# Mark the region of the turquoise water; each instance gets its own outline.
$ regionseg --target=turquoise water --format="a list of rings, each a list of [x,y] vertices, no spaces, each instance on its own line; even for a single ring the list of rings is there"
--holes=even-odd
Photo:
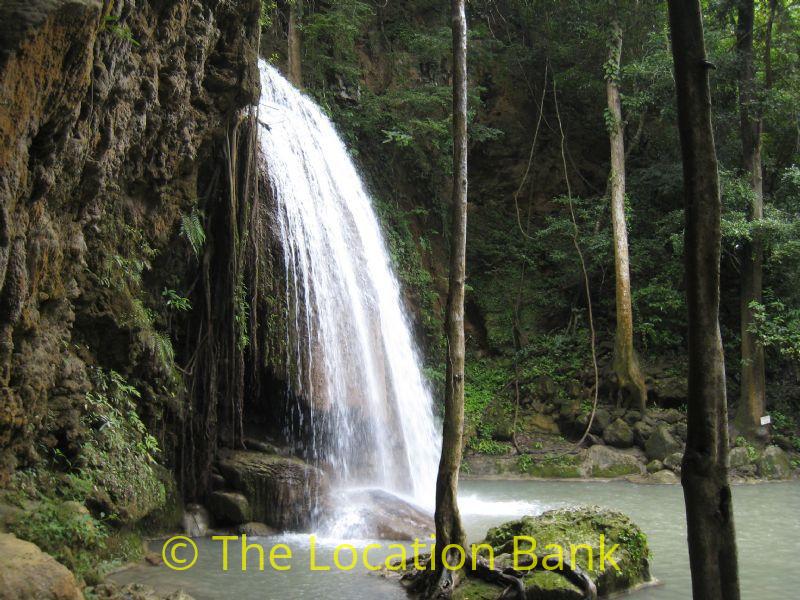
[[[571,505],[597,505],[622,511],[630,516],[647,534],[653,555],[652,572],[662,585],[631,594],[631,600],[684,600],[691,597],[682,490],[679,486],[649,486],[618,482],[522,481],[466,481],[461,484],[460,505],[470,541],[478,541],[489,527],[518,516]],[[398,585],[369,572],[362,566],[347,572],[334,569],[324,572],[309,570],[309,536],[305,534],[256,539],[267,551],[265,571],[257,571],[257,554],[251,550],[247,573],[241,572],[239,545],[232,543],[229,549],[230,563],[228,573],[221,570],[221,543],[205,539],[197,539],[199,559],[189,571],[176,572],[163,567],[136,567],[116,574],[113,579],[122,582],[141,582],[167,592],[181,588],[199,600],[234,598],[238,600],[321,598],[333,600],[407,597]],[[795,563],[800,551],[800,482],[734,486],[734,502],[740,562],[742,594],[743,599],[776,600],[800,597],[800,568]],[[279,572],[269,568],[268,549],[276,543],[285,543],[292,548],[292,559],[278,564],[291,563],[292,570]],[[317,540],[316,565],[332,564],[332,549],[344,540]],[[383,549],[370,549],[368,560],[377,565],[389,553],[383,541]],[[341,558],[343,563],[349,562],[349,551],[344,551]],[[362,549],[368,541],[354,542]]]

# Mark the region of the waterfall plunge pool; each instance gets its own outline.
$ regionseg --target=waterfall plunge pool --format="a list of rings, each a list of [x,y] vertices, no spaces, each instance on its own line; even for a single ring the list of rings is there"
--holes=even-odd
[[[460,486],[459,503],[470,543],[479,541],[489,527],[520,516],[573,505],[598,505],[627,513],[647,534],[652,553],[651,572],[664,585],[644,589],[631,595],[635,600],[685,600],[691,596],[682,489],[676,485],[638,485],[625,482],[563,481],[463,481]],[[340,600],[407,597],[396,582],[386,580],[360,567],[350,571],[309,571],[309,536],[305,534],[287,534],[266,538],[253,538],[266,548],[279,543],[287,544],[293,551],[292,570],[280,572],[267,568],[261,572],[250,567],[246,573],[240,571],[238,545],[230,547],[231,565],[228,573],[221,570],[221,543],[198,538],[199,559],[192,569],[180,572],[164,567],[137,566],[116,573],[110,578],[119,583],[144,583],[166,593],[181,588],[198,600],[211,600],[234,597],[238,600],[276,600],[310,598]],[[800,482],[782,482],[734,486],[734,502],[743,599],[777,600],[796,597],[800,588],[800,571],[794,563],[800,553]],[[316,541],[321,563],[330,563],[332,548],[345,541],[363,549],[370,541],[337,540],[321,538]],[[381,550],[372,550],[370,557],[378,564],[389,552],[389,542],[381,541]]]

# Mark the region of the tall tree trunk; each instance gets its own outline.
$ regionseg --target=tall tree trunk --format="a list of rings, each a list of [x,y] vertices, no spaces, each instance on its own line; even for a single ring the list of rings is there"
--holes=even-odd
[[[457,504],[458,478],[461,460],[464,417],[464,368],[465,352],[464,319],[465,269],[467,221],[467,69],[466,65],[467,31],[464,0],[452,0],[453,72],[453,138],[454,144],[452,206],[449,285],[446,319],[447,353],[445,402],[442,449],[437,478],[435,519],[437,548],[439,552],[448,544],[465,544],[465,535]]]
[[[693,596],[697,600],[738,600],[740,596],[732,498],[727,476],[728,437],[724,358],[719,325],[720,219],[721,208],[717,164],[711,120],[711,100],[701,12],[699,0],[668,0],[669,16],[675,72],[679,128],[684,178],[685,213],[685,259],[688,317],[688,349],[689,367],[687,440],[682,467],[682,478],[687,516],[687,525]]]
[[[613,233],[616,283],[616,327],[614,357],[613,365],[620,391],[631,405],[635,404],[643,414],[646,408],[647,390],[633,343],[633,322],[628,244],[625,211],[625,163],[624,126],[622,116],[620,91],[618,86],[623,35],[619,24],[616,20],[611,23],[611,36],[608,59],[606,66],[606,83],[611,164],[610,181],[611,213]]]
[[[740,305],[741,327],[741,393],[736,419],[737,428],[743,433],[752,437],[760,428],[760,419],[765,411],[765,366],[763,346],[750,330],[754,321],[754,314],[749,304],[762,301],[763,247],[759,234],[755,232],[751,240],[742,244],[742,267]],[[756,105],[756,88],[753,44],[754,0],[739,0],[736,34],[736,46],[739,64],[739,96],[740,130],[742,149],[742,170],[750,176],[752,197],[748,212],[748,220],[755,222],[763,218],[763,189],[761,159],[761,122]]]
[[[301,35],[299,29],[301,0],[289,0],[288,39],[288,48],[287,52],[288,60],[287,68],[289,81],[298,88],[302,86],[301,51]]]
[[[765,54],[764,58],[765,70],[765,86],[766,90],[770,90],[773,84],[774,76],[772,65],[772,47],[773,31],[778,5],[778,0],[769,0],[769,11],[765,36]]]

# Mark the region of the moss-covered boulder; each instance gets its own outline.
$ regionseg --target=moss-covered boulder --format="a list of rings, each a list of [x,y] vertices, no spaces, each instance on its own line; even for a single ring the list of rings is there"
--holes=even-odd
[[[649,551],[645,534],[625,514],[596,507],[551,510],[537,517],[527,516],[489,530],[485,542],[493,548],[500,566],[512,566],[516,536],[518,549],[523,550],[531,547],[522,535],[536,540],[535,552],[540,556],[555,554],[556,549],[547,545],[554,544],[563,548],[565,565],[572,560],[571,548],[575,548],[575,564],[588,574],[596,586],[599,597],[624,592],[650,580]],[[554,571],[534,571],[524,577],[527,598],[579,600],[583,597],[581,590]],[[615,568],[609,557],[620,567]],[[526,557],[520,554],[520,561]],[[601,551],[606,560],[602,561]]]
[[[769,479],[785,479],[791,477],[791,464],[788,455],[780,448],[776,446],[768,446],[758,461],[758,472],[760,476]]]
[[[606,446],[596,446],[590,447],[586,453],[586,459],[589,472],[593,477],[604,478],[612,478],[627,475],[643,474],[645,470],[644,466],[640,460],[634,455]]]

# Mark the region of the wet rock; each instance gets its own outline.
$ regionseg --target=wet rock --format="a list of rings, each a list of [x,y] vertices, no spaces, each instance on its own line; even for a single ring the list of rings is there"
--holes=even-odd
[[[610,423],[611,421],[611,416],[608,410],[599,407],[596,411],[593,423],[592,429],[592,433],[601,434]]]
[[[653,430],[653,426],[645,421],[639,421],[633,425],[632,430],[633,430],[634,442],[637,446],[644,447]]]
[[[648,478],[648,482],[656,484],[676,484],[681,482],[677,475],[673,472],[669,470],[663,469],[665,470],[658,471],[652,474]]]
[[[607,426],[603,433],[603,439],[608,445],[620,448],[627,448],[633,446],[634,438],[633,429],[623,420],[618,418]]]
[[[750,454],[747,448],[743,447],[735,447],[730,450],[728,457],[729,459],[729,467],[732,469],[740,469],[751,464]]]
[[[610,478],[634,474],[642,474],[645,472],[644,467],[640,461],[634,456],[607,446],[594,446],[587,451],[586,457],[589,472],[593,477],[606,478]]]
[[[682,413],[676,409],[669,409],[660,414],[660,419],[666,423],[671,424],[675,424],[685,418]]]
[[[522,421],[522,431],[534,431],[551,434],[559,434],[559,427],[551,417],[541,414],[534,413],[525,417]]]
[[[341,538],[363,538],[402,541],[426,538],[436,530],[431,514],[399,497],[384,490],[376,489],[364,489],[341,492],[332,497],[331,511],[325,518],[334,537]]]
[[[592,550],[593,570],[588,570],[588,551],[577,551],[577,564],[589,574],[597,588],[598,595],[602,597],[614,594],[619,594],[651,579],[649,568],[649,551],[645,534],[624,514],[594,507],[548,511],[537,517],[528,516],[516,521],[512,521],[491,529],[487,533],[485,542],[492,546],[496,557],[513,551],[513,536],[529,536],[536,539],[538,549],[543,549],[550,543],[564,547],[568,558],[570,545],[587,544]],[[583,598],[580,594],[576,597],[576,588],[555,572],[540,571],[524,577],[527,598]],[[599,535],[604,534],[605,548],[618,544],[613,556],[620,568],[619,572],[607,562],[603,571],[598,568],[600,561]]]
[[[182,520],[183,529],[186,534],[191,537],[201,537],[207,535],[210,527],[210,514],[206,508],[198,504],[189,504],[186,507]]]
[[[245,535],[249,537],[265,537],[277,534],[276,530],[260,522],[249,522],[241,524],[237,527],[237,533]]]
[[[670,470],[679,475],[681,472],[682,462],[683,456],[682,452],[675,452],[666,457],[663,462],[665,468]]]
[[[646,464],[646,469],[648,473],[654,473],[661,470],[665,467],[662,462],[658,460],[653,460]]]
[[[623,417],[626,422],[630,425],[633,425],[641,420],[641,415],[640,411],[636,410],[630,410],[626,411]]]
[[[79,590],[71,572],[49,555],[43,552],[34,544],[21,540],[10,534],[0,534],[0,600],[83,600],[83,595]]]
[[[685,421],[681,421],[672,425],[671,432],[674,437],[684,443],[685,443],[687,436],[687,425]]]
[[[134,583],[122,585],[111,581],[106,581],[90,589],[91,593],[91,597],[101,600],[193,600],[193,597],[182,590],[178,590],[167,594],[160,593],[148,586],[142,584]]]
[[[230,484],[248,499],[252,512],[251,519],[265,523],[280,530],[301,530],[309,527],[314,511],[327,495],[328,487],[327,478],[321,470],[295,458],[248,451],[229,451],[222,454],[218,466],[219,470]]]
[[[251,517],[251,509],[247,498],[242,494],[237,492],[223,491],[214,491],[209,497],[209,508],[216,521],[221,524],[234,525],[244,523],[249,521]]]
[[[663,461],[669,455],[682,450],[682,446],[672,435],[666,426],[662,425],[654,430],[649,437],[645,445],[645,451],[649,459],[655,459]]]
[[[769,479],[785,479],[791,476],[791,464],[788,456],[786,452],[777,446],[768,446],[758,461],[758,474],[762,477]]]

